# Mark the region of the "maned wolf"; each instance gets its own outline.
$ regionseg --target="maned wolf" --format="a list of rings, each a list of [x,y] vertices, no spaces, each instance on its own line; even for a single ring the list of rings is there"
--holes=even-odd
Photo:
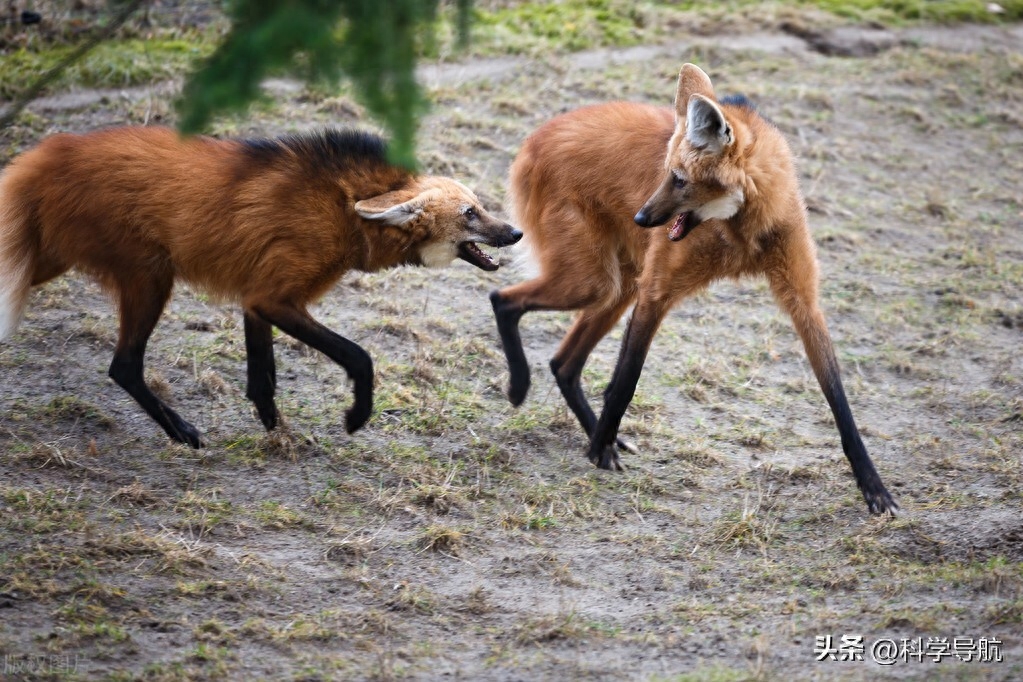
[[[280,417],[274,402],[276,382],[271,325],[321,352],[342,366],[353,381],[354,401],[346,416],[346,430],[353,433],[367,421],[372,411],[373,371],[371,358],[359,345],[325,328],[310,316],[306,306],[327,292],[347,270],[374,271],[401,264],[443,266],[458,257],[482,269],[495,270],[499,265],[477,247],[476,241],[500,248],[518,241],[522,233],[487,213],[471,190],[452,179],[417,175],[387,162],[384,140],[365,132],[336,130],[271,139],[219,140],[204,137],[184,138],[168,128],[121,127],[80,135],[56,134],[15,159],[0,176],[0,340],[14,331],[23,313],[30,289],[74,267],[93,276],[115,296],[120,315],[119,337],[109,373],[173,439],[200,448],[200,433],[149,390],[142,377],[145,347],[178,278],[219,297],[239,301],[243,309],[248,371],[247,393],[267,430],[275,428]]]
[[[897,507],[876,471],[857,430],[842,385],[833,346],[818,301],[818,263],[791,154],[781,132],[757,114],[745,98],[717,100],[709,77],[697,67],[686,63],[679,75],[674,110],[635,103],[612,103],[579,109],[550,120],[527,139],[509,171],[513,212],[540,267],[539,277],[490,294],[510,372],[509,399],[516,406],[524,400],[531,380],[517,324],[524,313],[535,310],[580,310],[576,320],[549,364],[560,390],[591,440],[588,457],[601,468],[620,468],[618,430],[624,413],[633,396],[651,340],[666,314],[676,303],[720,278],[764,274],[779,305],[790,315],[835,418],[845,453],[871,513],[893,512]],[[592,349],[634,302],[634,308],[599,420],[585,399],[579,377]],[[636,228],[667,225],[667,234]]]

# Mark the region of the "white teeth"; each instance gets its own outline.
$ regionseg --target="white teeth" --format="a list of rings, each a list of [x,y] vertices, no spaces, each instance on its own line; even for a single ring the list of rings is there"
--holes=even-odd
[[[480,249],[475,242],[465,242],[467,251],[471,252],[474,255],[488,262],[493,263],[494,261],[490,255]]]

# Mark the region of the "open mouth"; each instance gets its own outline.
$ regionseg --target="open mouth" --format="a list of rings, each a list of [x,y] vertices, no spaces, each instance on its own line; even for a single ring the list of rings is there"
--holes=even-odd
[[[694,211],[688,211],[680,214],[668,229],[668,238],[672,241],[680,241],[690,233],[701,221],[696,216]]]
[[[466,241],[458,243],[458,257],[485,271],[493,271],[498,269],[499,265],[492,257],[480,249],[476,242]]]

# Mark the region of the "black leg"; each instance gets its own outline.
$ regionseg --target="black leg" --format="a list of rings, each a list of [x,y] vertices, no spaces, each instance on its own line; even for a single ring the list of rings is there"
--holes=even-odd
[[[832,356],[833,363],[820,379],[821,387],[834,416],[840,434],[843,450],[850,464],[856,481],[870,512],[877,514],[886,513],[894,513],[899,507],[885,487],[871,460],[857,428],[842,385],[837,363]]]
[[[622,418],[634,395],[652,339],[670,306],[666,303],[645,302],[641,300],[637,305],[624,336],[620,353],[612,378],[604,394],[604,406],[593,432],[588,453],[589,459],[600,468],[622,470],[617,447],[617,436]]]
[[[507,396],[512,405],[519,406],[524,401],[531,383],[529,367],[522,344],[518,324],[526,310],[512,302],[502,298],[500,291],[496,290],[490,293],[490,298],[494,312],[501,341],[509,367],[510,378]]]
[[[816,277],[810,280],[810,287],[803,278],[793,281],[794,275],[787,270],[768,271],[769,282],[780,306],[789,314],[802,341],[814,373],[832,411],[840,435],[844,453],[848,459],[858,486],[871,513],[893,513],[899,507],[885,487],[868,454],[854,421],[841,380],[839,366],[825,319],[817,304]],[[789,259],[794,262],[799,262],[794,258]]]
[[[591,436],[597,420],[594,412],[586,398],[581,386],[581,371],[564,371],[565,365],[556,357],[550,361],[550,369],[565,400],[587,435]]]
[[[631,303],[631,296],[621,300],[616,304],[582,311],[561,344],[558,351],[550,363],[550,367],[559,388],[567,404],[575,415],[588,437],[592,437],[597,420],[596,416],[584,394],[581,381],[581,374],[587,360],[593,349],[614,325]],[[635,451],[634,447],[618,437],[615,442],[619,448]]]
[[[272,430],[279,424],[279,414],[274,402],[276,383],[276,377],[271,325],[253,314],[246,312],[244,316],[244,325],[248,378],[246,395],[254,404],[261,421],[268,431]]]
[[[265,304],[252,307],[252,312],[264,321],[277,327],[294,338],[323,353],[344,368],[353,382],[354,400],[352,407],[346,412],[346,431],[351,434],[363,426],[371,414],[373,398],[373,372],[372,361],[368,353],[357,344],[333,332],[317,322],[303,310],[284,304]]]
[[[203,447],[198,430],[153,394],[144,381],[144,356],[148,340],[170,295],[173,282],[172,276],[148,273],[145,278],[133,279],[124,279],[118,282],[120,310],[120,334],[114,357],[109,369],[109,376],[130,395],[165,431],[170,438],[197,448]]]

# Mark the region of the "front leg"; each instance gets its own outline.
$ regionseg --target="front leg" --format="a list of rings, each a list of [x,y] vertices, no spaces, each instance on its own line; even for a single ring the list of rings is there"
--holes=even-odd
[[[632,296],[623,296],[614,305],[594,307],[583,310],[563,340],[557,352],[550,362],[550,367],[560,391],[588,437],[592,438],[597,419],[582,389],[581,376],[585,364],[593,349],[615,324],[632,302]],[[616,443],[617,447],[634,453],[638,452],[636,447],[618,437]]]
[[[876,514],[887,513],[891,515],[899,508],[879,476],[863,442],[853,417],[841,380],[839,366],[822,316],[816,319],[812,317],[796,323],[816,376],[833,414],[841,439],[843,451],[849,462],[856,481],[870,512]]]
[[[838,363],[824,317],[818,306],[816,291],[816,269],[805,268],[801,271],[790,267],[769,271],[768,276],[772,289],[782,308],[788,312],[803,343],[813,370],[833,414],[840,436],[844,453],[848,459],[858,486],[871,513],[878,514],[887,513],[893,515],[898,506],[884,485],[871,460],[857,428],[842,383]],[[790,258],[788,262],[799,262]]]
[[[313,319],[305,310],[292,305],[277,303],[262,303],[252,307],[252,312],[265,322],[273,325],[294,338],[323,353],[346,370],[353,383],[354,402],[346,414],[346,431],[351,434],[363,426],[371,415],[373,398],[373,370],[371,358],[362,347],[328,329]]]
[[[279,413],[274,402],[276,383],[275,361],[273,353],[272,326],[247,310],[244,314],[244,327],[248,376],[246,396],[254,403],[261,422],[268,431],[273,430],[279,423]]]
[[[629,322],[612,378],[604,394],[605,401],[602,412],[593,431],[588,454],[589,460],[602,469],[623,470],[617,446],[617,436],[622,418],[635,393],[636,388],[653,337],[670,307],[670,301],[645,299],[641,298]]]

